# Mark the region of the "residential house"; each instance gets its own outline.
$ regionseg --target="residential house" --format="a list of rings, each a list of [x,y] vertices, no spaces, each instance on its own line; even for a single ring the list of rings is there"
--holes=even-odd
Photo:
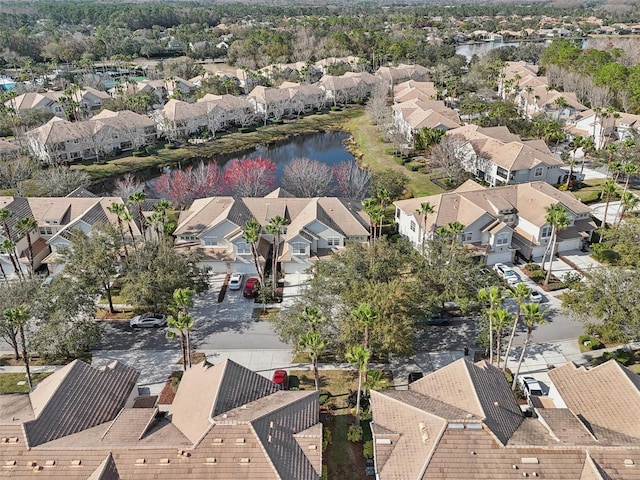
[[[353,56],[347,56],[345,57],[328,57],[317,61],[314,65],[322,74],[327,74],[332,66],[339,65],[348,66],[351,70],[355,70],[359,68],[361,60],[359,57]]]
[[[393,99],[394,103],[403,103],[414,99],[423,100],[435,100],[438,96],[437,90],[433,82],[419,82],[414,80],[410,80],[394,86],[393,89]]]
[[[80,93],[81,98],[80,101],[81,106],[87,111],[93,111],[101,109],[102,105],[102,102],[111,98],[111,96],[106,92],[95,89],[91,87],[84,87]]]
[[[570,220],[569,227],[558,232],[557,252],[580,249],[596,228],[590,216],[591,208],[576,200],[570,193],[560,191],[543,181],[502,187],[486,188],[469,179],[455,191],[431,196],[395,201],[396,210],[395,219],[400,234],[409,239],[418,250],[422,250],[423,241],[432,238],[438,228],[457,221],[465,227],[459,238],[461,243],[469,248],[488,265],[512,262],[517,251],[525,259],[541,258],[551,239],[552,227],[546,221],[546,207],[560,203],[565,209]],[[429,202],[436,211],[424,218],[418,212],[422,202]]]
[[[248,95],[248,100],[252,105],[257,116],[263,119],[265,124],[271,118],[278,120],[282,118],[284,115],[293,111],[291,105],[289,92],[285,89],[274,87],[256,86]]]
[[[606,147],[609,143],[620,141],[631,138],[637,133],[640,126],[640,115],[631,114],[622,112],[612,112],[606,111],[597,113],[590,109],[576,115],[566,129],[570,135],[579,135],[583,137],[591,137],[594,141],[594,145],[596,149],[601,149]]]
[[[20,150],[20,146],[13,143],[4,139],[0,138],[0,161],[3,161],[15,159],[19,154]]]
[[[325,93],[320,87],[306,83],[283,82],[279,87],[281,89],[286,89],[289,95],[289,100],[293,113],[300,114],[324,107],[325,101]]]
[[[128,111],[113,112],[108,110],[104,110],[89,120],[80,122],[71,122],[55,117],[44,125],[28,131],[25,135],[27,147],[32,155],[41,162],[52,164],[63,162],[70,162],[107,155],[118,150],[128,150],[155,143],[156,139],[155,122],[147,116]]]
[[[374,83],[368,74],[361,73],[355,74],[351,72],[349,75],[336,76],[324,75],[317,84],[325,93],[325,101],[334,105],[348,103],[358,99],[364,99],[368,97],[373,88]]]
[[[206,94],[196,102],[207,102],[208,115],[211,120],[212,114],[219,129],[224,129],[234,125],[245,126],[253,123],[254,113],[254,108],[247,98],[243,96]],[[214,110],[213,115],[210,110]]]
[[[538,114],[542,114],[554,119],[565,121],[577,113],[587,110],[587,107],[579,102],[574,92],[560,92],[545,86],[541,85],[533,88],[532,92],[529,94],[532,100],[527,106],[526,115],[530,118]],[[520,98],[523,98],[521,93]]]
[[[38,93],[34,92],[26,92],[4,102],[5,106],[12,109],[17,112],[24,110],[35,109],[39,108],[44,109],[50,112],[54,115],[61,118],[65,118],[64,106],[58,101],[57,95],[53,92]]]
[[[554,157],[544,142],[539,140],[522,141],[518,135],[510,133],[506,127],[480,127],[476,125],[468,125],[447,131],[446,135],[451,136],[455,141],[463,169],[472,174],[479,180],[493,186],[508,184],[515,184],[541,180],[553,184],[561,183],[566,172],[560,168],[565,164]]]
[[[381,480],[437,479],[441,480],[538,478],[560,480],[639,479],[637,467],[640,461],[639,437],[640,417],[635,406],[640,399],[638,376],[613,360],[589,370],[568,364],[551,369],[548,374],[559,394],[557,398],[533,397],[535,407],[533,416],[524,416],[501,370],[484,362],[474,363],[461,358],[409,385],[409,390],[371,391],[372,429],[376,475]]]
[[[0,436],[4,447],[0,449],[1,475],[19,479],[63,477],[70,480],[158,478],[187,479],[217,479],[258,478],[268,480],[319,480],[322,469],[322,425],[319,421],[319,399],[317,391],[282,391],[268,379],[230,360],[225,360],[215,365],[203,361],[184,372],[174,399],[168,411],[160,410],[153,397],[139,397],[135,387],[138,376],[137,370],[117,362],[97,368],[76,360],[46,378],[29,394],[0,396]]]
[[[457,112],[445,106],[444,102],[433,100],[423,100],[415,98],[401,103],[397,103],[392,106],[394,123],[399,132],[404,135],[408,142],[412,142],[416,133],[423,128],[438,129],[444,131],[460,128],[461,122]]]
[[[270,219],[278,215],[287,219],[288,223],[281,238],[279,261],[283,272],[288,273],[304,271],[314,262],[345,246],[347,241],[367,242],[369,235],[368,219],[359,200],[348,200],[334,197],[294,198],[275,192],[263,198],[248,198],[216,197],[196,199],[188,210],[181,212],[175,234],[177,247],[198,251],[203,257],[202,262],[216,272],[226,272],[229,265],[233,271],[256,274],[250,245],[243,239],[243,228],[247,221],[255,219],[264,227]],[[257,248],[262,263],[269,259],[273,237],[263,230]]]
[[[100,223],[109,223],[117,228],[118,224],[117,217],[109,211],[109,206],[115,203],[124,203],[120,197],[98,197],[85,191],[75,191],[67,197],[0,197],[0,207],[8,210],[10,215],[6,222],[11,239],[16,243],[16,249],[22,268],[26,271],[29,264],[28,240],[25,234],[16,228],[16,224],[23,218],[30,218],[36,221],[38,227],[30,233],[33,252],[33,265],[35,270],[39,269],[42,265],[46,265],[50,274],[58,274],[64,267],[56,253],[61,248],[70,248],[69,234],[72,230],[78,229],[89,235],[92,229]],[[131,230],[137,240],[141,237],[138,213],[133,211],[134,220],[131,224]],[[15,270],[7,255],[3,253],[0,257],[4,271],[8,274]],[[3,227],[0,231],[0,244],[7,236]],[[143,213],[152,209],[143,205]]]
[[[180,137],[187,137],[196,132],[202,128],[208,128],[208,111],[207,104],[198,102],[194,103],[190,103],[175,99],[170,99],[161,109],[155,110],[152,114],[156,123],[157,130],[166,137],[174,140]]]
[[[411,80],[421,81],[419,82],[427,81],[428,77],[428,69],[420,65],[409,65],[401,64],[395,67],[381,67],[376,71],[376,75],[386,82],[389,86],[390,91],[392,91],[395,84],[396,85]]]

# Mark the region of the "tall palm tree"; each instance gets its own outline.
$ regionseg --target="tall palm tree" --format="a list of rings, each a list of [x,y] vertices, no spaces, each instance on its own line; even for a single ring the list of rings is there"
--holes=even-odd
[[[621,202],[621,209],[618,218],[616,226],[616,230],[619,229],[621,222],[627,211],[633,210],[635,208],[640,204],[640,199],[635,195],[631,192],[626,192],[622,195]]]
[[[109,212],[116,216],[118,226],[122,239],[125,256],[125,260],[128,261],[128,252],[124,229],[123,220],[122,216],[126,210],[126,206],[122,203],[115,203],[115,202],[110,205],[107,208]]]
[[[346,356],[347,361],[358,368],[358,387],[356,405],[356,426],[360,426],[360,416],[361,394],[363,378],[366,373],[368,363],[370,356],[370,352],[361,345],[353,346],[347,351]]]
[[[543,286],[547,286],[551,278],[553,262],[556,251],[558,235],[558,232],[567,228],[571,220],[563,206],[561,209],[555,209],[551,215],[547,220],[552,226],[552,239],[549,257],[549,265]],[[548,216],[549,214],[549,207],[547,207]]]
[[[317,331],[317,326],[325,321],[325,317],[323,316],[318,308],[311,306],[306,306],[303,312],[300,316],[299,319],[309,325],[310,331],[315,332]]]
[[[306,351],[308,353],[312,363],[315,385],[315,389],[319,391],[319,381],[318,360],[319,356],[323,353],[326,347],[326,343],[322,336],[317,331],[310,331],[300,337],[299,347],[302,351]]]
[[[382,214],[379,224],[378,229],[379,227],[378,237],[382,237],[382,229],[384,221],[384,214],[386,207],[390,204],[391,200],[391,196],[389,191],[385,188],[381,188],[376,191],[376,199],[378,200]]]
[[[513,376],[512,390],[515,390],[520,369],[533,331],[537,325],[541,325],[547,322],[545,318],[545,312],[540,309],[540,305],[536,303],[527,303],[522,306],[522,319],[527,328],[527,334],[520,355],[517,368],[515,373]]]
[[[20,279],[23,277],[23,273],[16,258],[17,256],[15,253],[16,246],[15,242],[7,238],[2,242],[0,247],[3,253],[5,253],[8,255],[13,267],[15,273],[17,278]]]
[[[627,192],[630,181],[631,176],[638,174],[639,169],[638,165],[630,162],[623,165],[621,169],[622,173],[625,175],[625,181],[622,196]]]
[[[419,209],[415,210],[417,214],[421,215],[422,221],[422,252],[424,256],[425,250],[427,223],[428,215],[434,213],[435,213],[435,208],[428,202],[422,202]]]
[[[172,302],[171,309],[178,313],[182,313],[186,315],[189,315],[188,309],[194,305],[194,301],[195,291],[189,288],[179,288],[174,290],[172,297],[173,301]],[[189,369],[191,366],[190,328],[185,330],[185,347],[187,354],[187,365]]]
[[[181,311],[175,316],[170,315],[167,319],[167,324],[166,337],[169,339],[179,338],[181,346],[183,369],[185,372],[190,365],[190,352],[187,351],[187,339],[189,335],[189,332],[193,326],[194,322],[189,314]]]
[[[127,223],[129,234],[135,251],[137,251],[136,241],[132,226],[133,216],[129,210],[125,205],[125,209],[121,213],[120,218],[121,216],[122,221]]]
[[[375,198],[367,198],[362,201],[364,212],[369,216],[370,222],[369,228],[370,230],[370,245],[373,246],[375,242],[375,236],[376,228],[378,224],[382,223],[384,216],[384,212],[378,203]]]
[[[163,232],[169,222],[168,212],[171,207],[171,203],[166,199],[162,199],[156,203],[153,208],[155,212],[161,213],[163,224]]]
[[[33,274],[34,264],[34,257],[33,246],[31,236],[31,231],[35,230],[38,225],[36,220],[30,217],[24,217],[17,222],[15,226],[17,231],[26,235],[28,246],[29,259],[30,269],[31,274]]]
[[[464,232],[464,230],[465,226],[461,223],[457,221],[455,221],[447,224],[447,229],[452,238],[452,247],[457,242],[458,238],[458,236]]]
[[[493,355],[494,351],[493,344],[493,313],[496,309],[501,308],[507,296],[504,289],[494,285],[487,288],[483,288],[479,290],[477,295],[479,301],[482,305],[489,304],[489,309],[485,312],[489,323],[488,333],[489,337],[489,347],[490,351],[489,356],[489,360],[490,364],[493,364]]]
[[[605,199],[605,208],[603,216],[603,220],[601,225],[602,231],[606,230],[607,222],[607,217],[611,198],[619,193],[619,189],[617,183],[611,179],[607,179],[602,185],[601,195],[601,199]],[[600,238],[600,243],[603,236],[601,233]]]
[[[287,219],[279,215],[271,218],[265,227],[266,231],[273,236],[272,265],[272,294],[275,299],[278,278],[277,275],[277,267],[279,256],[280,241],[284,226],[288,223]]]
[[[351,317],[356,320],[358,324],[362,326],[364,331],[363,341],[363,345],[366,350],[370,351],[370,342],[369,340],[370,330],[373,326],[378,318],[378,314],[375,308],[370,303],[360,303],[357,308],[351,311]]]
[[[260,240],[261,230],[261,226],[257,220],[251,219],[245,223],[243,231],[243,238],[250,246],[254,263],[260,282],[260,287],[264,289],[265,281],[264,271],[260,264],[258,248],[258,243]]]
[[[146,199],[146,193],[143,191],[139,191],[130,195],[128,202],[130,204],[135,204],[137,207],[140,225],[143,241],[146,241],[146,232],[145,219],[143,213],[142,206]]]
[[[24,330],[24,326],[28,320],[30,315],[28,308],[23,305],[21,306],[9,309],[4,312],[4,316],[8,323],[19,330],[22,352],[22,356],[25,366],[29,389],[31,391],[33,388],[28,355]]]
[[[10,229],[7,222],[8,218],[12,216],[13,212],[5,208],[0,208],[0,222],[2,222],[3,229],[5,238],[12,240],[12,237]]]
[[[512,346],[513,340],[515,336],[521,315],[522,305],[530,298],[531,290],[523,283],[518,283],[511,291],[510,295],[515,301],[517,306],[517,310],[505,354],[505,359],[503,371],[506,371],[508,367],[508,361]]]
[[[566,214],[566,211],[563,205],[559,203],[545,207],[546,213],[545,220],[547,225],[552,227],[552,231],[550,237],[554,236],[553,235],[553,222],[554,218],[560,216],[564,213]],[[546,263],[546,259],[548,254],[551,249],[552,242],[549,241],[543,253],[542,264],[542,270],[545,270]]]
[[[503,331],[514,323],[514,316],[505,308],[498,308],[491,313],[493,326],[496,333],[497,367],[500,368],[501,360]]]
[[[164,218],[160,212],[153,212],[145,221],[148,227],[150,227],[155,235],[160,245],[164,245],[165,242],[162,241],[163,237]]]

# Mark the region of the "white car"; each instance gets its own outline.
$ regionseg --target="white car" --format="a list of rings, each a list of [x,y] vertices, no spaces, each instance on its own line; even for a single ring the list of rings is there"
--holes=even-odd
[[[502,263],[498,263],[493,266],[494,271],[510,285],[514,285],[520,282],[520,279],[517,273],[506,265]]]
[[[531,396],[540,396],[544,395],[542,388],[539,383],[534,377],[528,376],[519,376],[519,383],[521,387],[523,392],[528,399]]]
[[[130,328],[157,328],[165,326],[167,322],[165,315],[157,313],[147,313],[133,317],[130,321]]]
[[[539,291],[532,289],[531,290],[529,301],[532,303],[541,303],[542,299],[542,295]]]
[[[230,279],[228,286],[229,290],[240,290],[243,281],[244,275],[243,273],[232,273]]]

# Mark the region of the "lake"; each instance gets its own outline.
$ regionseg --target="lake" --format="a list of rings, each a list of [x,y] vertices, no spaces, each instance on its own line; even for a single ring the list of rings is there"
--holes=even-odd
[[[248,151],[217,155],[210,161],[217,161],[222,168],[230,159],[245,159],[261,157],[270,160],[276,164],[276,187],[280,186],[284,168],[293,159],[304,157],[321,162],[330,166],[334,166],[344,162],[355,162],[354,156],[346,149],[345,142],[349,137],[348,133],[340,132],[321,132],[310,134],[293,136],[269,145],[259,145]],[[155,169],[143,174],[145,182],[148,191],[153,191],[155,182],[162,172]]]

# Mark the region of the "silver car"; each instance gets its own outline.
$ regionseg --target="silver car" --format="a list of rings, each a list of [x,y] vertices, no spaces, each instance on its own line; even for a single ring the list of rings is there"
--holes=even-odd
[[[133,317],[130,321],[130,328],[159,328],[165,326],[167,322],[165,315],[157,313],[147,313]]]
[[[231,274],[230,279],[228,286],[229,290],[240,290],[243,281],[244,275],[243,273],[235,273]]]

